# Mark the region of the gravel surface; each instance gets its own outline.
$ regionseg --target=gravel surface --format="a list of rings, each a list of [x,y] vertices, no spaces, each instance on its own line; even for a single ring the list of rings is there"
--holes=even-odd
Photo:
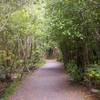
[[[49,60],[51,61],[47,61],[47,62],[43,67],[36,71],[31,75],[24,79],[22,83],[17,89],[14,95],[10,97],[9,96],[9,100],[93,100],[93,98],[87,94],[87,91],[83,91],[85,90],[81,88],[71,84],[70,79],[64,72],[64,69],[62,64],[58,62],[57,62],[54,60]]]

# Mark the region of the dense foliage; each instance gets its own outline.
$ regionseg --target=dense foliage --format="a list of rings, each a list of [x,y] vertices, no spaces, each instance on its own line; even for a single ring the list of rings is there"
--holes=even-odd
[[[57,42],[59,47],[61,51],[63,56],[63,60],[66,68],[68,70],[70,69],[71,71],[69,72],[73,74],[73,76],[76,76],[76,69],[77,71],[77,75],[78,73],[80,77],[80,81],[84,79],[84,74],[87,68],[90,64],[98,64],[98,67],[100,67],[100,27],[100,4],[99,0],[55,0],[57,1],[51,0],[46,0],[46,23],[48,27],[46,27],[47,31],[50,35],[52,40]],[[72,59],[75,63],[75,66],[73,67]],[[72,63],[72,65],[68,64],[71,63]],[[79,81],[79,78],[78,79]]]
[[[95,80],[100,80],[100,78],[98,78],[100,75],[99,69],[100,65],[100,9],[100,1],[98,0],[1,0],[0,3],[0,76],[3,77],[11,77],[12,74],[19,73],[22,75],[23,71],[30,71],[30,69],[34,67],[33,66],[40,61],[43,56],[45,50],[50,47],[52,46],[53,47],[57,46],[60,50],[62,54],[59,58],[61,59],[62,58],[66,69],[72,76],[75,80],[83,80],[86,74],[86,77],[94,77],[97,79]],[[95,68],[95,64],[97,65]],[[93,68],[91,67],[94,66]]]
[[[43,15],[43,14],[39,12],[44,10],[39,8],[43,6],[42,4],[40,5],[41,2],[36,2],[20,0],[19,1],[15,0],[11,0],[5,1],[7,0],[3,0],[1,1],[0,2],[0,41],[0,78],[7,79],[5,78],[10,79],[15,76],[18,77],[22,77],[24,71],[29,71],[34,68],[34,66],[42,60],[43,53],[45,45],[44,40],[45,34],[43,34],[41,30]]]

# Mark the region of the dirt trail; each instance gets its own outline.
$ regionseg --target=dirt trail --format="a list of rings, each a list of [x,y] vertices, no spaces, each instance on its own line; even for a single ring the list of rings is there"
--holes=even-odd
[[[61,63],[57,62],[53,60],[49,61],[41,68],[37,71],[32,74],[32,75],[27,77],[17,89],[14,95],[9,98],[9,100],[93,100],[93,99],[89,97],[90,98],[87,98],[88,96],[86,92],[81,88],[71,84],[70,79],[64,72],[64,70]]]

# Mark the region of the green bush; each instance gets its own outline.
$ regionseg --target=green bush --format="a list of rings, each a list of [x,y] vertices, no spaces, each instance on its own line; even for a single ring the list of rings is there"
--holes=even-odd
[[[84,74],[80,72],[75,62],[74,61],[70,61],[67,65],[66,69],[67,71],[70,75],[75,81],[80,81],[82,79],[83,75]]]
[[[61,54],[59,54],[59,57],[58,55],[57,60],[62,62],[63,60],[63,58]]]
[[[100,82],[100,65],[96,64],[93,64],[89,66],[89,69],[88,67],[86,71],[86,75],[87,79],[88,77],[92,79],[96,82],[98,82],[96,83]]]

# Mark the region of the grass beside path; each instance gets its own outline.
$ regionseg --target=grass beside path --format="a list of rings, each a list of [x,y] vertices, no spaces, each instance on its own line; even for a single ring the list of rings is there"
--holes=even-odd
[[[20,81],[17,80],[11,83],[10,84],[8,87],[8,89],[7,87],[2,95],[1,94],[0,100],[8,100],[8,97],[12,95],[16,90],[16,88],[20,82]]]

